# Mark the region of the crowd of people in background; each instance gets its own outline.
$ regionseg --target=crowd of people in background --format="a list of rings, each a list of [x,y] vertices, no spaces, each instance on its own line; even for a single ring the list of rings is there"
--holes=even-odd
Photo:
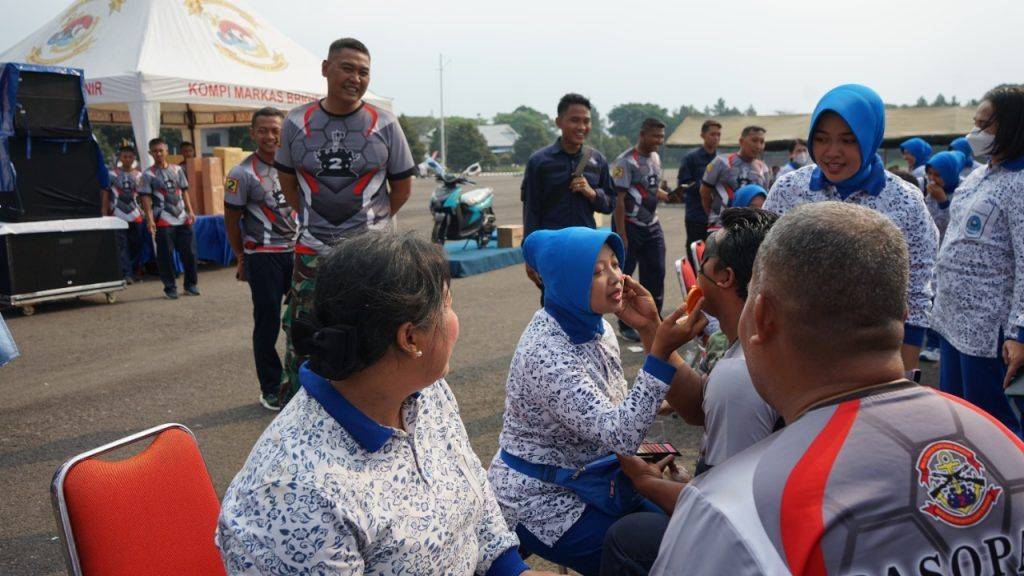
[[[1003,85],[983,95],[971,132],[939,152],[919,137],[900,143],[907,171],[882,164],[886,112],[880,96],[864,85],[840,85],[822,96],[810,118],[807,138],[790,142],[788,162],[774,171],[763,159],[767,130],[754,124],[742,130],[735,153],[720,154],[722,124],[710,118],[700,128],[703,145],[683,156],[674,188],[665,181],[660,156],[666,126],[655,118],[644,120],[633,146],[611,161],[587,145],[592,105],[582,94],[568,93],[557,103],[558,140],[530,156],[522,180],[524,259],[542,304],[522,334],[509,366],[499,447],[486,470],[473,450],[445,375],[460,330],[443,249],[395,229],[394,218],[410,196],[415,164],[396,116],[363,102],[372,67],[368,48],[347,37],[332,43],[323,64],[328,96],[285,113],[267,107],[252,115],[251,134],[258,149],[227,174],[225,230],[253,302],[253,351],[263,407],[281,412],[260,438],[225,494],[216,539],[229,573],[531,574],[523,559],[535,555],[585,574],[1016,574],[1024,530],[1024,446],[1022,435],[1024,336],[1024,87]],[[122,147],[103,210],[129,223],[119,235],[123,276],[131,281],[149,233],[167,298],[177,299],[175,251],[180,255],[185,294],[198,295],[192,210],[183,169],[167,162],[167,144],[158,138],[148,143],[154,166],[140,173],[132,147]],[[694,477],[675,465],[672,455],[651,463],[636,454],[657,416],[669,412],[704,431]],[[686,251],[700,294],[695,305],[663,313],[667,245],[695,243],[702,249]],[[630,387],[609,315],[616,315],[618,336],[642,346],[646,358]],[[660,203],[685,204],[685,230],[665,230],[657,215]],[[941,362],[938,390],[920,384],[920,360]],[[676,352],[693,341],[705,352],[702,361],[690,366]],[[16,353],[0,323],[0,363]],[[282,326],[288,339],[283,363],[275,347]],[[594,213],[611,215],[611,230],[600,229]]]

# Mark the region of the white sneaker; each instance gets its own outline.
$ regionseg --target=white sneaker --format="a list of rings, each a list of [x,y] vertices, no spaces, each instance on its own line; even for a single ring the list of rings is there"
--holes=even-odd
[[[920,352],[919,357],[920,360],[928,362],[938,362],[940,359],[940,350],[937,348],[925,348]]]

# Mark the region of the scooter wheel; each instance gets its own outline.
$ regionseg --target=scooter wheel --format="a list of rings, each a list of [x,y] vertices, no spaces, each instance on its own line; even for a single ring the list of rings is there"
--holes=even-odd
[[[444,222],[442,221],[440,222],[435,222],[432,229],[431,236],[431,241],[434,243],[444,245],[443,231],[444,233]]]

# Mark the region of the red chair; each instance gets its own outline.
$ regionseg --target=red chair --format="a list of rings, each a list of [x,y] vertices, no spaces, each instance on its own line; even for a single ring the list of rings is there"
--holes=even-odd
[[[699,266],[703,259],[705,248],[705,242],[702,240],[698,240],[690,244],[690,251],[694,262]]]
[[[63,544],[68,573],[75,576],[124,576],[144,574],[152,576],[207,575],[225,575],[225,570],[214,540],[220,504],[193,433],[181,424],[165,424],[116,441],[74,457],[58,468],[51,486],[52,501]],[[152,442],[138,454],[116,461],[99,460],[97,456],[150,438]]]
[[[696,275],[689,261],[685,258],[676,260],[675,265],[677,276],[682,294],[685,298],[690,288],[696,285],[697,280]]]

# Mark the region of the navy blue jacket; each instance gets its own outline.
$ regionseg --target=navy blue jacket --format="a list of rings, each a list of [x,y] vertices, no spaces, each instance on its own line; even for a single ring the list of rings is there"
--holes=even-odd
[[[522,185],[524,237],[537,229],[560,229],[574,226],[597,227],[593,214],[595,211],[607,214],[612,213],[615,205],[615,191],[605,157],[595,149],[582,174],[598,195],[592,202],[584,196],[568,189],[572,174],[581,157],[582,151],[572,156],[562,148],[560,138],[555,143],[533,153],[527,163]],[[548,206],[546,200],[558,195],[563,196],[556,204]]]
[[[700,193],[702,178],[708,164],[715,159],[716,154],[707,152],[703,147],[698,147],[683,156],[678,174],[677,184],[684,187],[685,221],[691,222],[708,223],[708,217],[703,208]]]

